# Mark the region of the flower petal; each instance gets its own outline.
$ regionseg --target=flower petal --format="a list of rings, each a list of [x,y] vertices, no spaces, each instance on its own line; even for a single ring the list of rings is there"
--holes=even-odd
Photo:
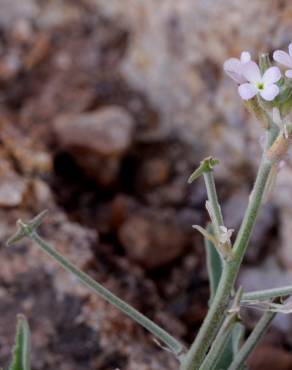
[[[266,70],[262,78],[264,84],[272,84],[280,80],[281,78],[281,73],[279,68],[274,66],[275,67],[271,67]]]
[[[242,76],[241,71],[241,63],[239,59],[235,58],[230,58],[224,62],[223,68],[227,75],[232,78],[232,79],[238,83],[242,83],[246,81],[244,77]]]
[[[257,82],[261,81],[261,75],[260,70],[258,66],[255,62],[251,61],[244,64],[242,64],[242,73],[245,78],[250,82],[256,83]]]
[[[277,62],[284,65],[284,66],[292,68],[292,56],[291,56],[287,53],[281,50],[278,50],[273,53],[273,59]]]
[[[244,83],[238,87],[238,90],[239,94],[243,100],[248,100],[252,98],[257,94],[257,90],[256,87],[249,83]]]
[[[287,70],[285,73],[286,77],[288,78],[292,78],[292,70]]]
[[[292,58],[292,43],[290,43],[288,47],[289,53]]]
[[[279,93],[279,87],[277,85],[273,84],[266,86],[261,92],[260,90],[260,94],[263,99],[267,101],[272,101]]]
[[[240,59],[241,63],[246,63],[250,61],[251,61],[251,56],[249,52],[245,51],[244,50],[241,54],[241,58]]]

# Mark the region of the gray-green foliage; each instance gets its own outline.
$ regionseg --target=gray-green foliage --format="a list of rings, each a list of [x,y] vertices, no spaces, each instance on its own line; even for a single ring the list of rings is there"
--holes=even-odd
[[[204,242],[206,254],[207,268],[209,281],[210,293],[210,297],[209,302],[210,304],[216,292],[220,279],[222,272],[222,262],[221,257],[214,246],[211,241],[206,238],[204,238]],[[213,227],[209,224],[207,228],[208,233],[213,234],[212,228]]]
[[[206,238],[204,238],[206,255],[207,267],[209,281],[210,291],[210,296],[209,303],[211,303],[214,297],[221,277],[223,265],[222,264],[222,259],[216,249],[210,241]],[[239,322],[235,324],[229,339],[220,358],[217,363],[213,370],[219,370],[228,369],[233,360],[235,356],[238,352],[240,348],[244,338],[244,326]],[[207,231],[212,234],[212,226],[208,224]]]
[[[17,328],[16,333],[15,344],[13,349],[12,360],[8,370],[31,370],[30,363],[30,332],[28,323],[26,319],[23,315],[18,315],[17,320]]]

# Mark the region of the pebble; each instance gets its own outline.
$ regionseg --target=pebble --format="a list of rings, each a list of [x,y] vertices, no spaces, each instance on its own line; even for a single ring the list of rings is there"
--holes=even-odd
[[[112,106],[103,108],[91,113],[87,113],[70,115],[65,115],[58,118],[55,126],[59,141],[65,147],[79,147],[92,150],[98,154],[106,156],[119,156],[129,149],[132,142],[132,132],[134,124],[131,116],[125,109],[115,106]]]
[[[163,158],[153,158],[144,162],[141,167],[139,175],[140,175],[140,180],[142,184],[148,188],[157,187],[162,185],[166,183],[170,176],[171,167],[169,161]]]
[[[74,114],[67,114],[58,117],[55,123],[55,132],[61,149],[65,150],[71,153],[77,162],[89,176],[95,178],[103,185],[109,185],[115,180],[119,172],[120,166],[120,161],[130,148],[133,142],[133,137],[134,121],[130,114],[123,108],[116,106],[109,106],[90,113]]]
[[[7,208],[11,208],[19,206],[23,203],[26,192],[27,194],[28,186],[27,181],[13,172],[11,172],[1,176],[0,181],[0,207]]]
[[[154,214],[144,214],[140,213],[129,217],[121,227],[119,230],[119,238],[129,257],[134,260],[140,263],[145,267],[151,269],[165,265],[181,255],[184,250],[186,243],[186,237],[174,220],[170,219],[168,220]]]

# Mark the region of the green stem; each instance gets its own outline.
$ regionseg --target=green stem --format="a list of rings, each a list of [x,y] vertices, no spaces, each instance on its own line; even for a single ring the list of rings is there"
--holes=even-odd
[[[254,349],[262,337],[265,333],[276,314],[277,313],[268,311],[263,314],[263,315],[248,338],[231,364],[227,370],[237,370],[241,369],[250,354]]]
[[[199,370],[214,370],[220,358],[220,356],[223,352],[226,345],[233,329],[237,321],[238,313],[232,313],[227,316],[222,325],[215,339],[209,352]]]
[[[240,318],[239,316],[240,308],[240,303],[243,292],[242,286],[240,287],[237,292],[234,299],[233,303],[231,307],[227,313],[227,315],[213,343],[209,352],[199,370],[212,370],[216,369],[217,362],[220,360],[220,357],[224,351],[229,338],[236,323]]]
[[[208,171],[203,174],[206,187],[207,191],[208,200],[211,207],[212,213],[212,221],[214,229],[215,232],[217,236],[220,234],[220,226],[223,226],[224,224],[221,210],[217,195],[215,183],[214,178],[213,171]]]
[[[250,292],[243,294],[242,301],[240,302],[244,303],[247,303],[253,301],[264,301],[269,300],[274,298],[283,297],[287,296],[292,295],[292,287],[291,285],[289,286],[285,286],[277,288],[268,289],[251,292]]]
[[[215,297],[196,338],[190,349],[182,362],[181,370],[196,370],[200,367],[208,349],[221,325],[226,312],[237,275],[248,244],[255,222],[258,213],[261,205],[265,188],[272,166],[272,162],[268,161],[264,155],[260,165],[255,184],[252,192],[250,196],[249,203],[245,213],[244,218],[233,248],[235,258],[231,261],[225,261],[222,274]]]
[[[80,270],[74,265],[53,248],[50,246],[35,232],[25,234],[36,243],[39,248],[56,261],[66,270],[73,274],[87,287],[93,290],[97,294],[142,326],[150,332],[164,344],[179,358],[182,354],[184,349],[181,343],[180,343],[168,333],[138,311],[113,294],[111,292],[95,281],[89,276]]]

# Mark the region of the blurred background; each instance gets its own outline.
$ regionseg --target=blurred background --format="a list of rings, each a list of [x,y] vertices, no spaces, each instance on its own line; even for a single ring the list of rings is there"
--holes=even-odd
[[[262,131],[257,122],[244,109],[233,83],[223,74],[222,65],[226,59],[247,49],[256,58],[259,53],[287,47],[292,40],[292,4],[290,0],[255,0],[247,2],[227,0],[0,0],[0,229],[1,247],[13,231],[18,218],[28,219],[44,209],[50,210],[40,234],[55,246],[86,272],[149,316],[187,344],[191,342],[207,310],[208,286],[202,238],[192,229],[191,224],[204,224],[208,219],[203,205],[207,196],[201,179],[190,187],[185,181],[202,158],[211,154],[222,161],[215,173],[227,227],[238,230],[260,158]],[[156,345],[149,334],[100,299],[92,295],[26,240],[13,248],[0,250],[0,360],[3,367],[8,361],[14,334],[16,313],[23,312],[28,317],[32,331],[32,361],[34,370],[52,369],[67,370],[176,370],[176,360]],[[265,205],[252,238],[239,282],[248,290],[292,284],[292,196],[292,170],[288,160],[279,174],[274,194]],[[251,360],[251,370],[292,369],[292,318],[281,314]],[[244,316],[250,329],[258,313],[249,309]]]

